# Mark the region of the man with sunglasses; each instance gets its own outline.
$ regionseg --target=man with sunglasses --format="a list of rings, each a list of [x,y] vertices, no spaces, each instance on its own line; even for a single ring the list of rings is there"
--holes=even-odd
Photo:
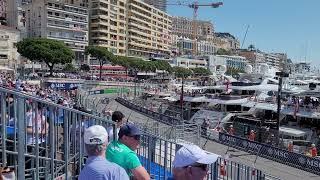
[[[120,127],[120,129],[118,135],[118,141],[114,141],[111,143],[109,145],[106,152],[106,156],[108,160],[117,164],[124,168],[128,174],[132,179],[144,180],[148,180],[151,178],[150,177],[146,170],[141,164],[136,153],[135,152],[138,148],[140,144],[140,137],[141,133],[139,129],[133,124],[128,123]]]
[[[219,156],[215,154],[206,152],[199,147],[195,145],[188,144],[184,144],[177,152],[175,156],[175,158],[173,162],[173,177],[168,179],[169,180],[206,180],[208,175],[209,167],[212,163],[216,162],[216,161]]]

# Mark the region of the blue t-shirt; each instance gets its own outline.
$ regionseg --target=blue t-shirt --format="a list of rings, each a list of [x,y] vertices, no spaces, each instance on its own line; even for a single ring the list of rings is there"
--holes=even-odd
[[[110,162],[104,158],[100,156],[95,156],[88,158],[88,159],[86,163],[79,176],[79,180],[125,180],[129,180],[129,178],[125,170],[117,164]]]

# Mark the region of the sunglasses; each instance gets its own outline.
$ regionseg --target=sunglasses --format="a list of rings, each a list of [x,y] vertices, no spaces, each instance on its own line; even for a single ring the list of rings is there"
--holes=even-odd
[[[207,164],[194,164],[186,167],[197,167],[203,170],[204,171],[208,171],[209,167],[209,165]]]

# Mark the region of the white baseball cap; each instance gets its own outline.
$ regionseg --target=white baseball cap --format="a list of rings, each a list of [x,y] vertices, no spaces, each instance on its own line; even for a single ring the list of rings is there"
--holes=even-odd
[[[106,130],[103,126],[98,125],[94,125],[86,129],[84,133],[84,143],[87,144],[101,144],[105,143],[108,139],[108,134]]]
[[[177,168],[181,167],[185,167],[191,165],[195,163],[206,164],[211,164],[217,161],[218,157],[220,157],[219,155],[207,152],[203,150],[198,146],[189,144],[184,144],[177,152],[175,156],[175,158],[173,162],[173,166]]]

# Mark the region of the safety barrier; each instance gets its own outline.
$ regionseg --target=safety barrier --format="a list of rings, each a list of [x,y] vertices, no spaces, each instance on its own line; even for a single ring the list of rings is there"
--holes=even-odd
[[[18,92],[2,88],[0,88],[1,129],[0,148],[1,153],[0,158],[1,166],[8,166],[16,169],[17,179],[54,179],[58,177],[66,179],[70,179],[78,175],[83,166],[84,155],[82,135],[85,128],[94,124],[100,124],[106,127],[116,125],[101,118],[73,109],[58,105],[54,103]]]
[[[172,175],[172,171],[171,171],[173,167],[172,163],[175,156],[175,152],[182,146],[180,144],[150,135],[144,135],[141,140],[141,146],[137,152],[143,165],[151,175],[152,178],[159,180],[166,179]],[[218,158],[218,161],[210,166],[208,179],[212,180],[225,179],[251,180],[260,180],[265,179],[267,175],[262,171],[249,166],[248,166],[221,158]],[[279,179],[274,177],[268,179]]]
[[[223,133],[219,133],[219,142],[238,149],[258,155],[258,156],[273,160],[279,162],[283,164],[289,165],[303,170],[311,172],[315,174],[320,175],[320,159],[316,158],[309,157],[302,154],[299,154],[275,147],[269,145],[263,144],[239,137],[233,136]]]
[[[320,175],[320,159],[306,156],[305,155],[292,152],[265,144],[260,143],[248,140],[240,137],[232,136],[231,135],[219,132],[209,132],[205,135],[201,133],[202,137],[239,149],[243,151],[249,152],[258,156],[273,160],[287,165],[292,166],[305,171],[311,172],[315,174]],[[147,116],[152,117],[157,120],[161,117],[166,116],[138,106],[122,98],[117,98],[117,101],[128,108],[133,109]],[[165,119],[163,118],[159,120],[165,124],[169,124],[175,120],[177,120],[172,117],[168,117]]]
[[[86,155],[84,151],[83,137],[83,133],[86,128],[92,125],[98,124],[106,127],[113,126],[115,132],[115,124],[109,122],[102,118],[69,108],[31,96],[7,89],[0,88],[1,131],[0,144],[0,158],[1,166],[7,166],[15,168],[17,179],[76,179],[84,165]],[[171,141],[165,140],[159,137],[145,134],[141,138],[141,146],[137,152],[142,163],[154,179],[164,179],[172,175],[172,163],[176,152],[181,145]],[[248,179],[257,180],[264,179],[265,175],[263,172],[254,168],[223,159],[219,159],[216,163],[212,165],[209,174],[209,179],[215,180],[223,178],[232,179]]]
[[[116,101],[123,105],[127,107],[130,107],[131,110],[134,110],[139,112],[153,119],[156,119],[157,121],[162,123],[168,125],[167,128],[163,129],[163,128],[159,130],[157,126],[153,127],[150,127],[146,129],[147,131],[152,132],[154,132],[150,134],[158,134],[167,139],[174,140],[172,141],[178,142],[181,140],[183,140],[191,142],[197,145],[200,141],[200,131],[201,127],[200,126],[196,124],[192,124],[183,122],[179,119],[174,118],[168,115],[165,115],[157,112],[151,111],[148,109],[135,104],[123,98],[117,97]],[[147,124],[143,125],[146,126]]]

